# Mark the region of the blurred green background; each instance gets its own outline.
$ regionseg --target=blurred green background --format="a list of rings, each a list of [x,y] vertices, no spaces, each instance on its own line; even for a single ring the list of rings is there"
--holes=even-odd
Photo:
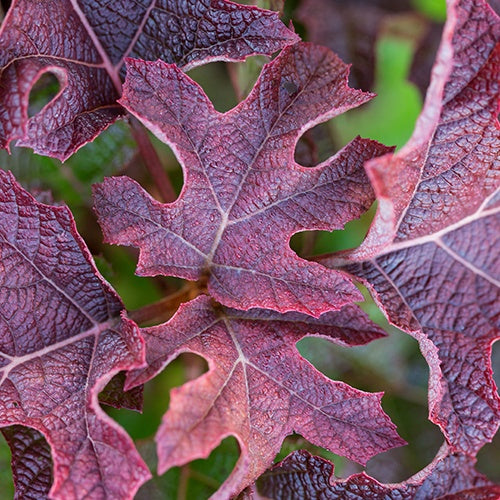
[[[442,443],[442,434],[427,418],[427,391],[428,369],[415,340],[389,326],[368,296],[364,307],[376,321],[385,326],[390,336],[362,347],[342,348],[322,339],[306,338],[297,345],[301,353],[327,376],[366,391],[384,391],[383,407],[397,425],[399,434],[410,444],[375,457],[368,463],[367,472],[383,482],[400,482],[428,464]],[[33,154],[30,150],[13,147],[11,156],[0,150],[0,167],[12,171],[25,187],[35,192],[49,190],[56,202],[66,202],[74,213],[79,230],[96,259],[99,269],[120,294],[129,310],[149,304],[180,288],[182,280],[171,278],[141,278],[134,275],[137,256],[132,249],[102,245],[101,234],[91,209],[90,186],[107,175],[126,174],[136,179],[155,196],[156,190],[137,152],[127,123],[123,121],[112,126],[92,143],[85,146],[65,163]],[[410,24],[394,29],[389,25],[376,42],[375,91],[378,96],[371,102],[310,131],[297,149],[297,159],[306,158],[321,162],[358,134],[400,148],[410,137],[424,98],[416,86],[407,80],[416,47],[416,36]],[[206,371],[206,362],[197,356],[183,355],[170,364],[158,377],[146,385],[143,414],[125,410],[106,409],[108,413],[122,425],[136,441],[139,450],[153,471],[155,466],[154,434],[168,405],[169,390]],[[143,486],[137,495],[137,499],[200,499],[209,497],[227,477],[238,458],[239,450],[235,438],[228,438],[205,460],[197,460],[183,467],[173,469]],[[214,63],[191,71],[189,75],[201,84],[219,111],[228,110],[237,103],[237,96],[245,95],[254,83],[266,58],[254,57],[244,63],[234,64]],[[349,223],[343,231],[301,233],[292,238],[291,247],[301,256],[330,252],[356,246],[362,241],[374,213],[373,209],[359,220]],[[363,469],[358,464],[311,445],[300,436],[291,436],[285,440],[277,461],[295,449],[304,448],[335,462],[335,473],[341,478]],[[0,500],[12,498],[13,490],[9,461],[10,453],[4,441],[0,439]],[[500,471],[494,467],[500,462],[500,454],[498,442],[485,447],[479,454],[479,469],[495,480],[500,480]],[[157,150],[177,192],[182,187],[182,172],[170,149],[152,137]],[[57,82],[47,76],[32,93],[30,114],[34,114],[57,93]],[[414,5],[423,15],[442,22],[445,12],[445,0],[414,0]],[[288,1],[283,19],[292,19],[300,1]],[[300,23],[294,24],[305,40],[307,35]],[[312,141],[315,145],[314,155],[310,154]],[[498,360],[498,349],[494,350],[494,359]]]

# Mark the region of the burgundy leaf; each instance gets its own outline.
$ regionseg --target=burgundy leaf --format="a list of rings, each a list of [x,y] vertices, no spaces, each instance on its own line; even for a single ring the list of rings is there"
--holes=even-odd
[[[351,253],[319,260],[332,265],[358,261],[346,268],[371,286],[392,322],[404,330],[413,331],[430,366],[429,401],[431,420],[441,427],[453,450],[473,454],[496,433],[500,420],[500,402],[491,371],[491,345],[499,336],[500,305],[499,294],[500,272],[499,251],[500,217],[499,174],[499,127],[497,117],[499,101],[500,63],[500,21],[483,0],[455,0],[449,3],[449,16],[425,107],[410,142],[399,152],[368,163],[368,170],[379,200],[379,209],[366,240],[359,249]]]
[[[489,0],[489,4],[491,7],[496,13],[496,14],[500,16],[500,0]]]
[[[226,436],[233,435],[239,440],[241,456],[233,472],[218,492],[221,498],[229,498],[254,481],[271,464],[285,437],[295,431],[314,443],[363,463],[375,454],[405,443],[396,434],[395,427],[380,407],[381,395],[362,392],[343,383],[330,380],[319,372],[300,356],[295,345],[303,337],[310,334],[323,337],[346,346],[363,344],[385,335],[381,329],[369,321],[366,315],[356,306],[347,306],[341,312],[326,313],[318,319],[296,313],[279,314],[275,312],[255,309],[245,312],[214,305],[209,297],[202,296],[182,306],[168,323],[142,330],[147,346],[147,368],[129,373],[127,387],[147,382],[182,352],[196,353],[206,358],[209,365],[208,373],[172,391],[169,409],[156,436],[159,460],[159,474],[173,466],[184,464],[196,458],[206,457]]]
[[[137,272],[141,275],[172,275],[191,280],[208,279],[208,290],[213,297],[225,305],[242,309],[260,307],[283,311],[295,310],[317,316],[326,311],[337,309],[361,297],[355,286],[342,274],[299,258],[289,247],[289,239],[296,232],[311,229],[332,230],[359,216],[374,200],[363,167],[364,161],[390,150],[376,142],[357,138],[336,155],[315,168],[305,168],[295,163],[293,158],[296,142],[305,130],[369,99],[369,95],[347,88],[347,66],[327,49],[309,44],[298,44],[284,50],[273,62],[265,66],[258,82],[249,97],[235,109],[223,114],[216,111],[200,87],[173,65],[130,60],[122,104],[174,149],[184,169],[185,183],[182,193],[174,203],[162,204],[152,199],[137,183],[125,177],[108,179],[95,188],[95,206],[107,241],[141,248]]]
[[[310,455],[307,451],[301,450],[292,453],[281,462],[273,467],[258,480],[258,492],[268,498],[279,499],[284,498],[289,499],[320,498],[326,500],[353,500],[357,499],[370,500],[394,500],[461,499],[496,499],[500,489],[474,469],[475,460],[465,455],[450,454],[444,445],[432,463],[407,481],[396,484],[383,484],[364,473],[355,474],[344,480],[334,478],[334,464],[322,458]]]
[[[18,139],[17,144],[33,148],[37,152],[64,160],[93,138],[125,112],[116,102],[121,92],[121,79],[124,75],[123,60],[127,55],[152,60],[159,58],[187,69],[214,60],[241,60],[250,55],[260,53],[270,54],[286,45],[297,41],[298,37],[284,26],[275,13],[222,0],[116,0],[112,2],[101,0],[16,0],[9,10],[0,31],[0,147],[7,148],[12,140]],[[30,91],[42,73],[51,72],[58,78],[61,88],[59,94],[40,113],[28,120],[27,110]]]
[[[500,497],[500,486],[495,485],[473,488],[450,494],[442,496],[437,500],[498,500]]]
[[[296,16],[306,27],[309,40],[327,46],[334,51],[346,62],[352,63],[351,84],[364,90],[372,90],[374,86],[375,70],[375,50],[376,44],[383,31],[384,24],[398,13],[411,14],[415,24],[421,26],[422,32],[415,40],[416,50],[410,76],[411,81],[415,81],[424,94],[429,82],[431,68],[440,39],[441,27],[438,23],[432,23],[413,10],[411,0],[352,0],[348,2],[341,0],[302,0]]]
[[[15,496],[15,500],[37,500],[47,498],[53,480],[52,475],[52,463],[50,449],[47,442],[39,432],[31,428],[16,425],[0,429],[11,449],[12,461],[12,469],[14,476],[14,483],[16,487]]]
[[[129,391],[125,391],[123,389],[126,379],[126,372],[121,372],[114,376],[99,395],[99,402],[115,408],[124,408],[140,412],[142,412],[143,404],[143,386],[139,386]]]
[[[430,82],[432,70],[434,64],[437,51],[439,47],[443,28],[443,23],[437,22],[432,22],[422,16],[414,15],[415,21],[417,17],[422,25],[422,33],[419,39],[415,41],[416,48],[413,58],[408,77],[409,81],[416,85],[425,97]]]
[[[136,325],[120,315],[123,305],[116,294],[99,274],[86,247],[78,234],[71,214],[65,206],[55,207],[41,204],[19,186],[12,175],[0,170],[0,427],[25,426],[37,430],[46,438],[52,453],[54,482],[50,491],[51,498],[130,498],[150,474],[129,438],[118,425],[105,415],[98,405],[98,393],[117,372],[141,366],[144,361],[143,341]],[[14,477],[21,481],[20,488],[25,488],[26,473],[24,469],[14,472]],[[18,439],[28,439],[33,435],[27,432]]]

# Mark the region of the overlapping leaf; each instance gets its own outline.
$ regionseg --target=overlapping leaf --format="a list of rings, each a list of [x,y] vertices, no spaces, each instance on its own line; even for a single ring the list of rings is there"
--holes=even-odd
[[[468,499],[495,500],[500,494],[500,487],[492,484],[489,480],[474,469],[475,460],[467,456],[451,454],[444,445],[432,463],[407,481],[397,484],[382,484],[373,478],[363,473],[353,475],[344,480],[336,479],[333,474],[334,465],[326,459],[310,455],[307,451],[300,450],[292,453],[281,462],[273,467],[259,479],[257,491],[266,498],[296,500],[306,498],[320,498],[326,500],[342,499],[347,500],[387,500]],[[254,498],[250,492],[247,497]]]
[[[126,372],[121,372],[114,376],[99,395],[99,402],[115,408],[124,408],[141,412],[143,408],[143,387],[141,386],[135,388],[129,391],[124,391],[123,389],[126,378]]]
[[[0,429],[8,443],[11,451],[11,461],[15,487],[15,498],[32,500],[43,499],[47,498],[53,481],[52,472],[52,463],[50,449],[42,434],[31,428],[16,425]]]
[[[473,454],[494,435],[499,425],[500,402],[491,371],[491,345],[499,335],[500,305],[499,288],[500,280],[499,243],[500,225],[499,166],[500,129],[497,121],[500,74],[500,23],[498,17],[483,0],[454,0],[449,2],[448,18],[433,78],[424,109],[411,140],[399,153],[368,163],[368,169],[379,200],[379,209],[365,243],[356,251],[345,256],[321,259],[333,265],[355,261],[348,269],[361,278],[373,289],[392,322],[407,331],[413,331],[430,366],[429,402],[431,419],[441,427],[453,450]]]
[[[66,207],[52,207],[39,203],[18,185],[12,175],[0,170],[0,427],[15,427],[15,432],[7,431],[7,437],[17,457],[18,443],[30,441],[35,434],[29,429],[23,433],[20,426],[32,428],[43,434],[51,448],[54,480],[50,493],[52,498],[131,498],[137,489],[149,476],[149,472],[135,449],[131,439],[99,408],[97,396],[111,377],[120,371],[142,366],[144,354],[143,341],[134,323],[119,316],[123,306],[116,294],[97,272],[90,255],[76,230],[72,216]],[[29,487],[40,488],[40,479],[24,473],[25,466],[14,474],[24,498],[35,494]],[[42,453],[38,466],[46,478],[46,461]]]
[[[318,319],[296,313],[279,314],[275,312],[255,309],[245,312],[214,305],[209,297],[201,296],[183,306],[168,323],[142,330],[146,343],[148,367],[131,373],[128,378],[128,386],[145,383],[182,352],[193,352],[206,358],[209,364],[209,372],[171,392],[170,406],[156,437],[159,460],[159,472],[163,473],[172,466],[184,464],[196,458],[205,457],[227,436],[234,435],[240,444],[241,456],[233,472],[218,492],[221,498],[229,498],[254,481],[271,464],[285,437],[295,431],[314,443],[363,463],[376,454],[404,443],[397,435],[392,424],[380,407],[381,395],[362,392],[343,383],[331,381],[315,369],[299,355],[295,343],[308,334],[318,335],[344,345],[364,344],[385,334],[355,306],[347,306],[340,312],[326,313]]]
[[[293,161],[294,147],[303,130],[366,101],[371,96],[347,87],[347,66],[327,49],[309,44],[297,44],[284,50],[272,63],[266,65],[258,82],[248,98],[237,107],[223,115],[216,111],[200,87],[173,65],[130,60],[122,104],[174,149],[184,169],[185,183],[182,193],[174,203],[162,204],[155,201],[135,182],[127,178],[111,178],[95,188],[95,205],[107,242],[139,247],[141,251],[137,272],[142,275],[166,274],[193,280],[208,279],[208,290],[214,298],[225,305],[242,309],[261,307],[284,312],[293,310],[317,316],[360,298],[359,292],[343,274],[297,257],[287,244],[293,233],[309,229],[334,229],[359,216],[374,200],[363,167],[363,162],[390,150],[370,140],[356,139],[336,155],[315,168],[302,167]]]
[[[93,138],[125,112],[115,101],[120,96],[124,58],[130,55],[148,60],[162,59],[186,69],[213,60],[241,60],[249,55],[259,53],[270,54],[284,46],[297,40],[297,36],[286,28],[275,13],[222,0],[118,0],[111,2],[103,0],[14,0],[0,30],[0,147],[7,147],[12,140],[19,139],[17,144],[30,147],[39,153],[64,159]],[[27,111],[30,90],[42,74],[51,72],[58,78],[61,88],[57,97],[39,113],[28,120]]]

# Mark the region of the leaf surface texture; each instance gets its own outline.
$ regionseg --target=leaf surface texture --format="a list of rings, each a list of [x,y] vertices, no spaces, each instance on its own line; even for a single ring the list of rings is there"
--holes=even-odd
[[[357,138],[333,157],[314,168],[305,168],[295,163],[293,156],[296,143],[303,131],[369,99],[370,95],[347,87],[348,67],[327,49],[309,44],[297,44],[286,49],[271,63],[265,66],[258,82],[249,97],[233,110],[223,114],[216,111],[200,87],[173,65],[130,60],[122,104],[174,150],[184,170],[185,182],[179,198],[172,204],[162,204],[154,200],[134,181],[128,178],[111,178],[95,188],[95,207],[107,242],[138,247],[141,251],[137,272],[141,275],[171,275],[191,280],[208,280],[208,291],[218,301],[228,306],[246,310],[254,306],[285,312],[292,310],[318,316],[325,311],[339,309],[345,304],[362,298],[355,286],[343,274],[299,258],[289,247],[289,239],[296,232],[314,229],[332,230],[361,215],[372,204],[373,196],[363,166],[364,161],[392,150],[374,141]]]
[[[20,445],[26,442],[41,443],[34,430],[42,434],[50,446],[53,463],[53,483],[50,493],[52,498],[79,498],[86,494],[90,498],[131,498],[140,485],[148,479],[150,474],[127,434],[100,409],[97,399],[99,392],[117,372],[141,366],[144,361],[143,341],[134,323],[119,314],[124,307],[117,295],[98,273],[87,249],[77,232],[72,216],[66,207],[55,207],[41,204],[19,186],[12,175],[0,170],[0,376],[0,427],[7,427],[5,432],[17,458]],[[13,461],[22,468],[14,473],[18,491],[33,494],[33,488],[41,488],[44,478],[33,477],[34,468],[28,475],[26,463]],[[39,457],[40,476],[46,477],[47,461],[43,452]],[[43,444],[38,444],[30,453],[45,449]]]
[[[168,323],[141,330],[146,342],[148,367],[129,374],[127,387],[147,382],[182,352],[191,352],[205,357],[209,365],[209,372],[171,392],[170,408],[165,415],[156,437],[160,474],[175,465],[182,465],[196,458],[206,457],[227,436],[234,435],[238,440],[242,454],[232,473],[216,494],[222,498],[229,498],[253,482],[271,464],[285,437],[293,432],[299,433],[311,442],[364,463],[373,455],[404,443],[395,432],[395,428],[380,406],[381,395],[362,392],[343,383],[330,380],[319,372],[300,356],[295,344],[306,335],[317,335],[346,346],[364,344],[385,334],[355,306],[347,306],[340,312],[326,313],[318,319],[298,313],[281,314],[271,311],[254,309],[247,312],[215,306],[209,297],[203,295],[183,305]]]
[[[241,60],[252,54],[270,54],[284,46],[297,40],[297,36],[285,27],[276,13],[223,0],[60,0],[14,0],[0,30],[0,147],[7,147],[12,140],[18,139],[17,145],[32,147],[36,152],[64,160],[97,135],[125,112],[117,103],[124,75],[123,58],[130,56],[148,60],[162,59],[186,69],[215,60]],[[36,81],[46,72],[53,73],[59,81],[59,94],[37,114],[28,120],[29,94]]]

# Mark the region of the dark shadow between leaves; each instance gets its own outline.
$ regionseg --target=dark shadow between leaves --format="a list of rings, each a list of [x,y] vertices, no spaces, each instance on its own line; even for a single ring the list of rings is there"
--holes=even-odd
[[[493,344],[491,358],[492,362],[493,376],[495,382],[497,386],[497,393],[500,386],[500,341],[498,341]]]
[[[492,442],[486,445],[478,452],[477,459],[477,470],[484,474],[492,481],[497,484],[500,484],[500,470],[498,466],[500,462],[500,432],[497,432]]]
[[[294,157],[295,161],[300,165],[304,167],[314,167],[334,155],[339,149],[332,136],[331,127],[327,123],[321,123],[306,131],[300,138],[295,148]]]
[[[12,3],[12,1],[10,0],[1,0],[0,3],[0,20],[1,22],[7,13]]]

